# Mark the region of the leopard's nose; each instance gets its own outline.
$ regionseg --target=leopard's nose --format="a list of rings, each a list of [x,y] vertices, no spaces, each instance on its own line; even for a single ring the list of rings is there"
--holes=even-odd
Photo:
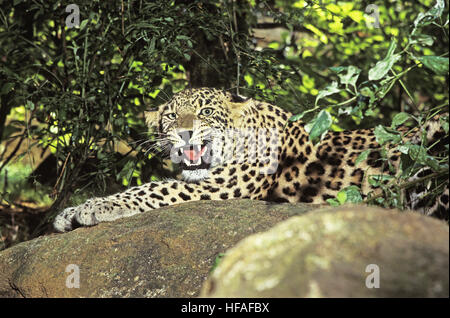
[[[178,136],[187,144],[189,144],[189,142],[193,134],[193,131],[191,130],[182,130],[177,132]]]

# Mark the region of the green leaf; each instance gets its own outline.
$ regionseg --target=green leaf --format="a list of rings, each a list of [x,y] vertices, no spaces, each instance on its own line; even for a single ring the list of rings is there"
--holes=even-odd
[[[430,69],[434,72],[439,75],[446,75],[449,71],[449,58],[447,57],[431,56],[423,56],[421,57],[417,57],[418,60],[423,63],[426,67]]]
[[[434,42],[434,40],[432,36],[423,34],[419,34],[417,35],[413,35],[410,39],[410,44],[418,44],[428,46],[432,46]]]
[[[149,52],[151,53],[155,50],[156,42],[156,37],[152,37],[151,42],[150,40]]]
[[[360,193],[360,189],[356,186],[349,186],[339,191],[336,197],[336,199],[340,205],[341,205],[345,203],[357,203],[362,202],[362,198]]]
[[[367,149],[369,150],[366,150],[360,153],[355,161],[355,166],[357,166],[362,162],[366,160],[371,151],[371,149]]]
[[[349,66],[346,74],[344,75],[340,75],[341,84],[349,84],[355,87],[356,86],[356,82],[358,78],[361,71],[360,69],[354,66]]]
[[[420,27],[428,25],[441,16],[445,7],[445,3],[444,0],[437,0],[435,5],[428,11],[426,13],[420,12],[414,21],[414,27],[412,32],[410,34],[415,35],[417,31]]]
[[[190,40],[190,37],[183,35],[178,35],[177,34],[176,39],[183,40]]]
[[[441,126],[447,135],[449,131],[449,117],[447,116],[443,116],[441,117],[440,118],[440,122]]]
[[[336,67],[330,67],[330,71],[331,70],[334,72],[338,73],[342,72],[342,71],[347,69],[347,67],[342,66],[338,66]]]
[[[374,132],[377,142],[381,144],[382,145],[386,143],[391,141],[395,143],[401,141],[401,138],[399,132],[390,130],[389,131],[386,127],[379,125],[374,129]]]
[[[378,62],[377,63],[374,67],[369,70],[369,80],[373,81],[378,80],[384,77],[389,71],[395,63],[396,62],[400,59],[401,55],[400,54],[396,54],[388,58]]]
[[[369,70],[369,81],[376,81],[383,78],[389,71],[395,63],[396,62],[400,59],[401,55],[399,54],[394,54],[395,50],[397,47],[397,42],[394,38],[389,45],[388,51],[385,58],[377,63],[376,65]]]
[[[335,81],[333,81],[331,85],[328,86],[324,89],[320,91],[319,92],[316,98],[315,105],[316,107],[317,105],[319,100],[323,98],[324,97],[337,93],[341,91],[342,90],[338,88],[338,83]]]
[[[341,191],[337,194],[336,198],[340,204],[344,204],[345,203],[347,199],[347,195],[345,191]]]
[[[368,180],[369,184],[375,187],[379,187],[382,183],[385,183],[385,181],[389,181],[389,180],[393,179],[393,176],[387,175],[370,175],[367,180]]]
[[[393,39],[390,44],[386,57],[382,60],[378,62],[377,63],[374,67],[369,70],[369,80],[374,81],[382,79],[389,71],[395,63],[397,61],[401,58],[401,54],[394,54],[397,44],[395,39]]]
[[[299,114],[294,115],[289,118],[289,122],[290,121],[294,122],[299,120],[302,119],[307,112],[306,110],[305,112],[303,112]]]
[[[326,202],[330,204],[330,205],[335,207],[340,205],[339,201],[335,199],[327,199]]]
[[[309,133],[309,137],[310,139],[313,143],[317,141],[323,134],[327,132],[330,127],[332,123],[332,118],[328,111],[324,110],[323,110],[321,111],[320,111],[316,118],[313,122],[312,127]]]
[[[14,83],[10,82],[8,82],[4,84],[3,85],[0,91],[0,95],[5,95],[9,93],[13,88],[14,87]]]
[[[25,107],[27,109],[32,111],[33,109],[34,111],[35,106],[33,102],[28,100],[27,101]]]
[[[408,154],[412,161],[428,166],[435,171],[437,171],[441,169],[438,161],[427,153],[427,149],[423,146],[410,143],[405,144],[397,147],[398,150],[404,154]]]
[[[84,30],[84,28],[85,28],[89,21],[90,20],[87,19],[83,20],[80,24],[80,31]]]
[[[214,263],[210,271],[211,274],[214,270],[215,270],[222,260],[225,255],[225,253],[219,253],[215,258]]]
[[[403,112],[399,112],[401,113],[396,114],[393,119],[392,121],[391,128],[393,128],[393,129],[402,124],[406,121],[412,117],[408,114]]]
[[[346,67],[335,67],[329,68],[338,74],[340,81],[340,83],[346,85],[351,84],[349,85],[355,86],[358,78],[361,71],[360,69],[354,66],[350,66]],[[342,72],[346,70],[345,74]]]
[[[349,186],[344,189],[346,193],[347,197],[347,198],[346,202],[351,203],[357,203],[362,202],[362,198],[360,193],[360,189],[356,186]]]
[[[128,180],[130,179],[135,168],[135,163],[131,160],[126,163],[121,171],[117,174],[116,179],[118,181],[123,179],[124,178]]]
[[[445,4],[444,0],[437,0],[436,3],[433,8],[430,9],[427,13],[435,18],[439,18],[442,14],[444,10],[445,6]]]

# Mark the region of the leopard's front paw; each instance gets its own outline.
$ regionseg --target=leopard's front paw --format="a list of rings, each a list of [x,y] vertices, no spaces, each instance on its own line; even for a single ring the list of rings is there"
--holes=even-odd
[[[91,199],[80,205],[76,207],[72,207],[64,209],[61,213],[57,215],[53,223],[55,229],[60,232],[65,232],[73,230],[76,226],[87,226],[94,225],[98,223],[95,216],[95,199]]]
[[[57,215],[53,223],[54,228],[59,232],[66,232],[72,230],[74,225],[73,223],[76,212],[77,207],[72,207],[64,209],[61,213]]]
[[[133,211],[127,211],[123,206],[112,201],[106,200],[102,198],[95,198],[87,201],[83,204],[76,207],[68,208],[64,210],[56,217],[53,224],[55,229],[60,232],[66,232],[72,230],[76,226],[92,226],[102,222],[115,220],[122,217],[134,214]]]

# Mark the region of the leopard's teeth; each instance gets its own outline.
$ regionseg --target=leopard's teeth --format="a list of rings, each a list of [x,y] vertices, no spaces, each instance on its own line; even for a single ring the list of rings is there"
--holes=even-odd
[[[184,163],[188,166],[197,166],[201,164],[201,158],[198,158],[196,162],[190,162],[188,159],[184,158]]]

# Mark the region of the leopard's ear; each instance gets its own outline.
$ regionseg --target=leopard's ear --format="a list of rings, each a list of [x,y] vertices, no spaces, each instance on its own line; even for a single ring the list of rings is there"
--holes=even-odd
[[[230,102],[230,107],[233,114],[237,117],[241,116],[245,111],[250,109],[255,106],[254,105],[254,100],[250,98],[245,98],[241,96],[236,95],[232,95],[232,98]]]
[[[160,119],[160,108],[156,108],[158,109],[154,109],[147,111],[144,112],[145,120],[145,122],[149,128],[153,127],[157,127]]]
[[[236,94],[231,94],[231,102],[236,103],[242,103],[248,100],[249,100],[249,98]]]

